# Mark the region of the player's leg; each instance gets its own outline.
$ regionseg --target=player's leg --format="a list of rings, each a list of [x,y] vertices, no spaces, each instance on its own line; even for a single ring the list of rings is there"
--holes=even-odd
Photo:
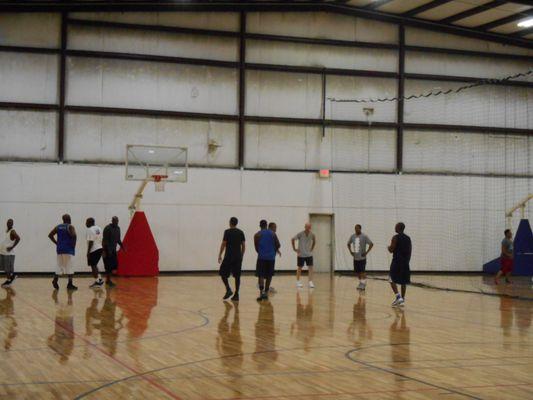
[[[239,301],[240,280],[241,278],[240,273],[234,276],[235,284],[235,293],[231,299],[233,301]]]
[[[67,290],[75,290],[79,289],[73,284],[73,277],[74,275],[72,265],[72,260],[73,256],[69,254],[66,254],[62,256],[66,257],[65,258],[65,262],[64,267],[65,265],[65,271],[68,277],[68,281]]]
[[[405,301],[406,291],[407,284],[406,286],[406,284],[402,284],[401,287],[401,295],[403,300]]]
[[[308,268],[308,284],[309,288],[313,288],[315,287],[314,282],[314,274],[313,257],[308,257],[308,259],[306,260]]]
[[[63,274],[64,273],[64,269],[63,264],[64,266],[63,254],[59,254],[58,253],[57,258],[56,270],[53,278],[52,283],[54,289],[57,290],[59,289],[59,283],[58,285],[59,276]]]
[[[258,298],[256,299],[259,301],[263,300],[264,286],[264,277],[260,274],[258,277],[258,284],[260,293]]]
[[[102,250],[101,249],[93,252],[88,255],[88,265],[90,266],[93,278],[96,279],[94,283],[90,285],[90,288],[96,289],[101,287],[103,285],[103,281],[98,269],[98,263],[100,260],[102,252]]]
[[[226,300],[230,298],[233,294],[233,292],[229,283],[230,270],[230,266],[227,262],[223,261],[220,266],[219,274],[223,283],[225,287],[226,291],[225,295],[223,296],[223,300]]]
[[[303,260],[301,257],[297,257],[297,262],[296,283],[297,287],[303,287],[303,285],[301,282],[301,277],[303,264]]]
[[[116,285],[112,280],[112,275],[113,271],[117,269],[118,265],[118,258],[116,253],[114,254],[108,254],[107,257],[107,265],[105,266],[106,272],[106,280],[105,284],[109,287],[115,287]],[[105,260],[104,263],[105,265]]]

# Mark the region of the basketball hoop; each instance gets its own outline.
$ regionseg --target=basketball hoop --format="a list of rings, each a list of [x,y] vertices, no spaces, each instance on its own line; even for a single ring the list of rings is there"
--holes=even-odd
[[[166,175],[152,175],[153,180],[155,187],[155,191],[158,192],[163,192],[165,191],[165,187],[166,179],[169,177]]]

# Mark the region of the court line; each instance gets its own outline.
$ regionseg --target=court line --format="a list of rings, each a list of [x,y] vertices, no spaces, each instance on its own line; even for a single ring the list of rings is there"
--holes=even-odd
[[[122,378],[107,383],[99,387],[94,388],[87,392],[81,394],[74,399],[79,400],[89,395],[101,390],[120,383],[137,378],[144,375],[156,373],[176,368],[212,361],[251,355],[258,354],[263,354],[275,352],[287,352],[305,350],[305,347],[299,347],[295,348],[266,350],[257,352],[239,353],[222,356],[213,357],[171,365]],[[396,344],[382,343],[349,350],[344,356],[350,360],[355,361],[345,355],[348,353],[378,347],[382,347],[394,345],[406,345],[411,343],[398,343]],[[464,345],[479,344],[479,342],[440,342],[436,343],[419,343],[419,345],[435,345],[458,344]],[[320,346],[312,347],[312,349],[333,349],[351,347],[348,345],[330,345],[328,346]],[[380,368],[368,364],[367,368],[379,369]],[[161,380],[168,380],[172,378],[157,378]],[[444,390],[451,392],[451,390],[444,388]],[[481,399],[474,397],[470,397],[479,400]],[[496,344],[494,343],[485,343],[488,344]],[[457,393],[463,395],[463,394],[459,392]],[[345,370],[348,372],[351,370]],[[515,342],[516,344],[520,342]],[[406,379],[411,379],[407,377]]]
[[[58,325],[66,331],[71,333],[83,341],[87,344],[93,347],[98,351],[116,363],[129,370],[134,373],[138,373],[138,371],[124,362],[118,359],[84,337],[79,335],[75,331],[64,325],[59,323],[54,319],[50,317],[45,313],[26,300],[22,299],[28,306],[46,318]],[[144,375],[139,375],[153,386],[169,396],[170,397],[175,400],[183,400],[173,393],[173,392],[143,374]]]
[[[411,377],[407,375],[387,368],[381,367],[362,361],[356,359],[351,356],[353,352],[354,353],[361,349],[353,349],[345,353],[345,357],[350,360],[358,364],[374,369],[378,371],[383,372],[406,379],[412,381],[416,382],[438,389],[448,392],[456,394],[473,399],[478,400],[483,400],[482,398],[472,395],[453,389],[438,385],[425,381],[421,379]],[[396,344],[389,344],[389,346],[404,345],[410,345],[410,343],[400,343]]]

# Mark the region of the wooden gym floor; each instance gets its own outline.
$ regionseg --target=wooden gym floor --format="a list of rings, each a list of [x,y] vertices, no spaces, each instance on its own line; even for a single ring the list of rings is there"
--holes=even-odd
[[[240,304],[222,303],[223,288],[217,276],[166,276],[157,278],[119,279],[117,288],[109,291],[94,292],[88,288],[90,278],[75,279],[80,289],[69,298],[63,280],[61,290],[54,296],[49,279],[21,277],[17,280],[13,290],[0,292],[0,398],[19,399],[411,399],[533,399],[533,347],[532,322],[533,300],[409,287],[404,310],[390,308],[392,296],[386,281],[371,279],[365,294],[356,292],[354,278],[319,276],[314,291],[295,288],[293,276],[275,276],[273,285],[278,291],[269,302],[257,303],[254,277],[244,276]],[[442,277],[434,278],[442,284],[454,281],[459,287],[483,284],[481,277]],[[532,292],[531,286],[523,284],[521,290]],[[502,284],[501,293],[514,290]]]

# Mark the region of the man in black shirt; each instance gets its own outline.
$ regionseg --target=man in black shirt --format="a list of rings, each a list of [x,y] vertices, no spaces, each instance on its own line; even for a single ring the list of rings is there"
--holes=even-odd
[[[399,307],[403,306],[406,292],[406,285],[410,283],[410,262],[412,250],[411,238],[404,233],[405,228],[405,224],[401,222],[398,222],[395,227],[396,234],[392,239],[391,244],[388,248],[389,252],[393,254],[393,257],[390,268],[390,283],[396,298],[392,304],[393,307]],[[397,285],[401,285],[401,295],[398,291]]]
[[[230,228],[225,230],[219,253],[218,261],[220,265],[220,269],[219,274],[226,288],[226,293],[222,299],[226,300],[232,296],[231,301],[239,301],[239,296],[240,280],[242,265],[242,261],[245,251],[245,236],[243,232],[237,228],[238,220],[236,217],[232,217],[229,222]],[[235,293],[234,295],[228,280],[231,273],[235,280]],[[223,253],[224,253],[224,257],[222,258]]]
[[[121,239],[121,233],[119,225],[118,227],[119,220],[117,216],[112,217],[112,222],[105,227],[103,233],[102,245],[103,249],[103,260],[106,273],[106,285],[110,287],[116,286],[111,280],[112,272],[118,268],[117,245],[124,249]]]

